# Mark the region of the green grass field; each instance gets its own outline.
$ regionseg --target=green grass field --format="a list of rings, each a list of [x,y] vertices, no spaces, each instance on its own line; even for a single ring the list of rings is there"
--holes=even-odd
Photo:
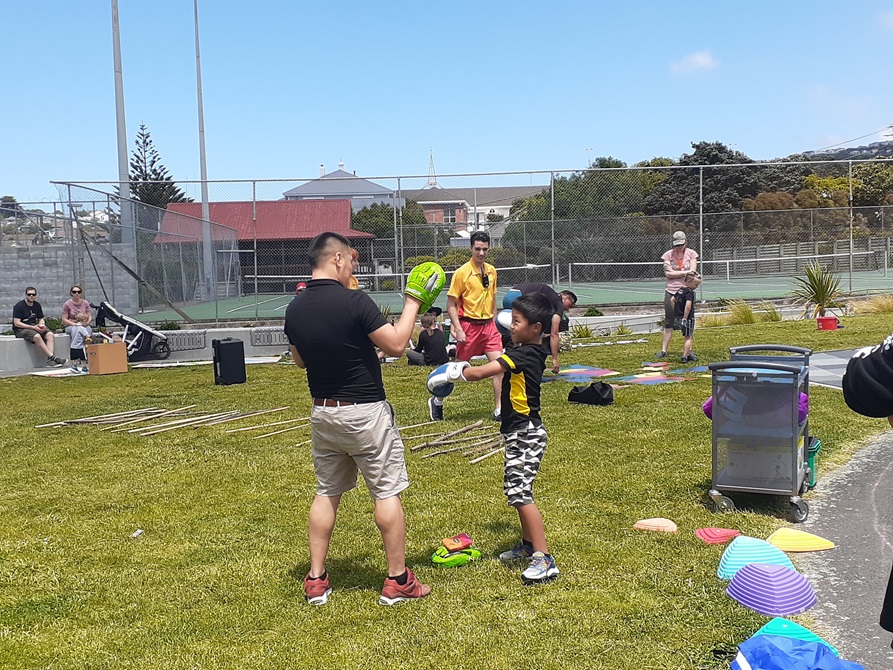
[[[569,383],[544,384],[544,416],[551,439],[536,488],[550,543],[563,573],[553,584],[525,588],[516,569],[502,566],[494,556],[518,540],[517,516],[503,501],[499,456],[472,466],[458,453],[423,459],[418,452],[406,454],[412,485],[403,497],[408,521],[408,563],[434,589],[430,598],[392,608],[376,605],[386,566],[368,495],[362,486],[344,497],[327,567],[335,590],[327,607],[306,606],[300,581],[307,569],[306,523],[315,483],[305,429],[257,440],[251,432],[225,433],[228,428],[276,420],[267,417],[146,437],[102,431],[95,424],[36,430],[35,424],[152,406],[172,408],[196,403],[199,410],[257,410],[289,405],[280,419],[309,415],[310,401],[303,372],[291,365],[253,365],[245,385],[214,386],[210,366],[135,370],[125,375],[57,379],[26,377],[0,380],[0,400],[6,408],[0,426],[0,668],[409,668],[449,666],[483,668],[725,669],[737,644],[768,620],[732,602],[715,572],[723,547],[705,545],[692,533],[697,527],[721,525],[763,538],[786,522],[786,498],[735,496],[740,511],[719,518],[705,500],[711,477],[711,427],[699,407],[710,392],[710,379],[618,390],[613,407],[575,406],[566,401]],[[889,333],[889,317],[881,315],[842,319],[846,330],[817,332],[813,322],[783,322],[697,331],[695,347],[702,361],[727,359],[727,347],[769,341],[832,350],[878,342]],[[818,478],[887,424],[851,414],[836,390],[815,387],[811,393],[811,428],[823,442]],[[386,389],[402,426],[427,421],[425,370],[398,363],[384,366]],[[660,348],[656,334],[645,344],[578,349],[561,360],[633,373]],[[448,403],[443,432],[489,416],[493,396],[488,382],[459,385]],[[436,568],[428,559],[443,536],[465,531],[485,554],[481,562],[460,568]],[[681,531],[671,536],[631,530],[636,519],[658,516],[674,519]],[[811,626],[808,612],[796,620]]]

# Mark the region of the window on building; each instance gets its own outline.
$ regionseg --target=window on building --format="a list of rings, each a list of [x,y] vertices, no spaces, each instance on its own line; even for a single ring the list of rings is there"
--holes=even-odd
[[[449,223],[453,224],[456,223],[456,208],[453,206],[445,206],[443,211],[444,215],[444,223]]]

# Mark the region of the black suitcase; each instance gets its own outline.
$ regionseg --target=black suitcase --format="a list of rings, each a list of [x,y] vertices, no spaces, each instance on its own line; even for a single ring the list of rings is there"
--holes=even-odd
[[[212,340],[214,376],[215,384],[220,385],[246,383],[246,375],[244,345],[242,341],[234,338],[226,338],[222,340]]]

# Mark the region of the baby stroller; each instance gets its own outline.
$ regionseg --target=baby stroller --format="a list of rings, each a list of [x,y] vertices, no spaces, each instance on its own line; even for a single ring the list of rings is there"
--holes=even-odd
[[[99,330],[105,329],[107,319],[125,327],[121,338],[127,347],[128,361],[138,361],[153,356],[157,359],[162,360],[167,359],[171,353],[171,348],[167,340],[167,336],[132,318],[121,313],[107,302],[101,301],[96,314],[96,325]]]

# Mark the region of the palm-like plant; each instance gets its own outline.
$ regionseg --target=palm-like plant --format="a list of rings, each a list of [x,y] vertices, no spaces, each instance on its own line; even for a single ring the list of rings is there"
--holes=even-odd
[[[826,269],[816,260],[804,266],[804,276],[794,278],[797,285],[794,291],[794,296],[804,305],[804,314],[809,315],[813,318],[824,317],[828,309],[840,307],[839,299],[842,294],[839,277],[831,271]]]

